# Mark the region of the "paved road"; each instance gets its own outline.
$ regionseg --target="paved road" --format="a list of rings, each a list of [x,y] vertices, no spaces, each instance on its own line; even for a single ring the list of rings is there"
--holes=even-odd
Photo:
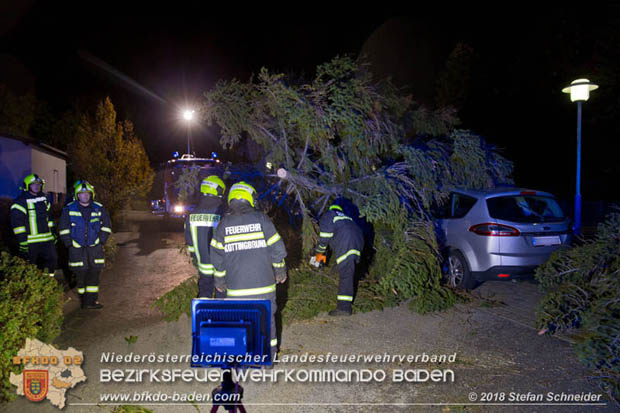
[[[103,272],[100,284],[100,301],[106,306],[100,311],[92,310],[86,311],[79,309],[75,288],[67,294],[71,300],[65,307],[66,318],[63,333],[57,340],[60,345],[85,346],[111,334],[154,323],[161,321],[161,312],[151,308],[152,303],[162,294],[172,289],[195,272],[188,260],[179,254],[179,247],[184,243],[182,222],[176,220],[166,224],[161,216],[154,216],[149,213],[129,210],[126,214],[127,219],[120,231],[115,232],[118,248],[114,263]]]
[[[290,359],[278,364],[274,371],[342,369],[349,370],[384,371],[389,377],[382,381],[360,382],[288,382],[281,376],[278,382],[245,381],[245,403],[249,412],[389,412],[430,411],[565,412],[614,411],[613,407],[574,406],[497,406],[471,404],[469,398],[473,392],[479,397],[515,393],[528,394],[599,392],[584,378],[587,374],[565,337],[538,336],[534,327],[534,310],[540,296],[536,285],[530,282],[488,282],[475,291],[476,300],[442,313],[422,316],[409,311],[406,305],[345,318],[333,319],[323,314],[315,319],[286,326],[282,333],[281,356],[328,355],[390,355],[457,354],[455,363],[411,362],[394,360],[321,363]],[[106,305],[102,311],[81,311],[74,300],[65,305],[66,323],[57,343],[60,348],[74,347],[85,353],[86,361],[83,367],[88,381],[68,391],[66,412],[109,412],[115,407],[99,401],[102,394],[119,393],[134,395],[145,391],[184,394],[194,392],[209,394],[218,383],[183,382],[179,380],[173,384],[153,383],[99,383],[102,369],[187,369],[186,363],[105,363],[100,359],[103,353],[172,355],[191,354],[191,324],[185,317],[175,323],[166,323],[150,306],[156,298],[191,275],[195,269],[179,254],[178,247],[183,241],[180,226],[163,226],[160,218],[134,212],[121,232],[116,232],[119,248],[116,262],[104,272],[101,287],[101,301]],[[456,380],[446,383],[399,383],[391,379],[396,370],[426,369],[453,369]],[[156,412],[209,412],[210,404],[160,405],[153,402],[136,402],[130,404],[144,405]],[[47,401],[34,405],[22,397],[0,409],[7,412],[57,412]],[[138,337],[136,344],[128,344],[124,338],[130,335]],[[426,405],[446,402],[451,405]]]

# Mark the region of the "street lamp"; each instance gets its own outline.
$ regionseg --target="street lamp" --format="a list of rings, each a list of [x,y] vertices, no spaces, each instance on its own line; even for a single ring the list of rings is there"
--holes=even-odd
[[[572,102],[577,102],[577,162],[576,183],[576,187],[574,215],[574,231],[576,235],[580,235],[581,221],[581,199],[580,186],[581,164],[581,129],[582,107],[582,102],[589,100],[589,92],[598,88],[598,85],[592,83],[587,79],[578,79],[571,82],[570,86],[563,88],[561,92],[569,94]]]
[[[195,111],[190,109],[187,109],[183,111],[182,115],[185,120],[187,123],[187,153],[189,156],[190,152],[190,124],[194,116]]]

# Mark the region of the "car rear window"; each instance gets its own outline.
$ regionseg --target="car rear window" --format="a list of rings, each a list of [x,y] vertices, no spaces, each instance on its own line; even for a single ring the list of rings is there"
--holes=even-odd
[[[471,209],[474,205],[476,203],[477,199],[463,194],[453,193],[451,199],[450,218],[463,218]]]
[[[564,220],[565,216],[561,208],[555,199],[551,197],[536,195],[512,195],[487,199],[487,205],[489,213],[492,218],[521,223],[550,222],[559,222]]]

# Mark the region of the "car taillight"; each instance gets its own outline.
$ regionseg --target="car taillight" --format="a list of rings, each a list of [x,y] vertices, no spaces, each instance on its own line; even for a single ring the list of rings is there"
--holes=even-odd
[[[511,277],[510,276],[509,274],[501,273],[503,274],[498,274],[498,277],[503,278]]]
[[[473,232],[479,235],[486,236],[519,236],[520,232],[515,228],[506,225],[494,223],[484,223],[476,225],[469,228],[469,231]]]

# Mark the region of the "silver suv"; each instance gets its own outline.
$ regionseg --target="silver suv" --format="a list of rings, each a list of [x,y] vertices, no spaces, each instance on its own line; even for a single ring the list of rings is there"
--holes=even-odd
[[[499,188],[486,192],[467,190],[456,190],[452,192],[437,221],[438,229],[438,239],[447,256],[443,268],[448,284],[453,287],[469,289],[486,280],[508,280],[530,275],[536,267],[546,261],[552,252],[571,242],[570,219],[566,217],[554,196],[545,192],[515,188]]]

